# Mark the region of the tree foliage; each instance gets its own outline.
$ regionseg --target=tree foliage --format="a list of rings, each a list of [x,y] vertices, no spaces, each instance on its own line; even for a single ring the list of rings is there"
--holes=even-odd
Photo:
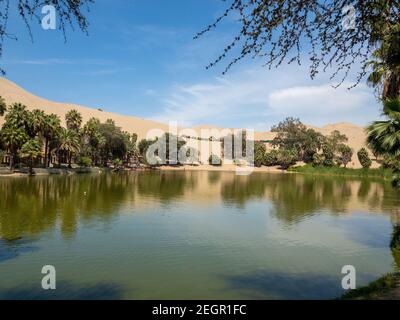
[[[277,161],[278,165],[283,169],[287,169],[291,166],[296,164],[298,157],[298,155],[297,150],[293,149],[288,149],[290,150],[285,149],[278,151],[278,156]]]
[[[292,150],[291,149],[296,150],[300,160],[306,162],[312,162],[313,156],[322,146],[325,140],[324,136],[320,133],[315,131],[314,129],[308,128],[298,119],[289,117],[277,125],[272,127],[272,132],[276,132],[277,134],[273,141],[273,145],[282,149]]]
[[[268,152],[266,152],[264,159],[264,164],[267,166],[274,166],[278,165],[278,157],[279,151],[277,150],[272,150]]]
[[[372,162],[369,156],[369,155],[368,151],[364,148],[363,148],[359,150],[357,154],[359,160],[363,168],[370,168],[372,164]]]
[[[58,153],[62,152],[66,153],[68,163],[69,167],[71,167],[72,161],[73,156],[75,156],[79,153],[80,149],[80,145],[79,138],[78,134],[74,131],[69,129],[62,128],[57,138],[57,145],[58,143],[57,151]]]
[[[42,151],[42,147],[41,142],[39,139],[29,139],[21,148],[21,156],[22,158],[26,158],[28,159],[29,171],[30,174],[33,174],[33,170],[34,160],[41,155]]]
[[[6,102],[0,95],[0,116],[3,116],[6,111],[7,107]]]
[[[80,113],[77,110],[73,109],[68,112],[67,113],[65,117],[67,129],[77,132],[80,130],[82,123],[82,117]]]
[[[400,97],[394,100],[384,100],[384,114],[387,118],[387,120],[376,121],[371,124],[367,129],[368,133],[367,141],[369,146],[373,151],[376,155],[388,155],[400,158]]]
[[[254,166],[257,167],[261,167],[264,163],[265,162],[266,148],[265,144],[262,142],[255,142],[254,145]]]
[[[339,155],[337,157],[337,163],[340,167],[342,165],[346,168],[348,163],[351,162],[353,154],[353,150],[348,146],[344,144],[340,144],[338,148]]]
[[[225,59],[229,59],[224,73],[228,71],[234,64],[247,57],[261,57],[269,68],[279,66],[284,62],[301,64],[304,54],[303,49],[307,48],[306,55],[310,62],[310,74],[313,79],[319,72],[332,68],[332,79],[337,78],[341,84],[349,74],[353,66],[362,66],[358,72],[357,83],[367,74],[372,53],[380,45],[387,48],[387,56],[391,56],[399,42],[399,14],[400,6],[398,0],[340,0],[334,1],[316,0],[231,0],[224,13],[194,37],[197,38],[217,27],[221,22],[229,16],[234,17],[238,21],[239,27],[237,34],[214,61],[209,64],[208,68],[213,66]],[[350,14],[353,9],[356,15],[354,21],[349,21]],[[345,27],[341,24],[351,22]]]

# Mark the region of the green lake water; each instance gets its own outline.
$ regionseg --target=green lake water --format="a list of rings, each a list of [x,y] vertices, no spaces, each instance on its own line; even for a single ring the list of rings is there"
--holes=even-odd
[[[341,287],[343,265],[353,265],[357,271],[357,286],[365,285],[384,274],[399,269],[400,259],[389,247],[394,223],[398,223],[400,212],[400,193],[392,188],[389,182],[381,180],[284,174],[267,174],[257,173],[250,176],[238,176],[232,172],[156,172],[17,178],[0,178],[0,299],[287,299],[330,299],[340,296],[344,292]],[[45,292],[41,287],[43,265],[52,265],[56,268],[57,290]]]

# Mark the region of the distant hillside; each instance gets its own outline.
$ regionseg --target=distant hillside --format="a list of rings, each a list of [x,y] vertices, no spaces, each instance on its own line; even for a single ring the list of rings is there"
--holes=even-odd
[[[137,133],[140,139],[145,138],[149,130],[154,129],[160,129],[164,131],[168,131],[168,125],[154,121],[131,116],[120,115],[115,113],[105,112],[94,108],[90,108],[70,103],[65,103],[53,102],[36,96],[30,93],[9,80],[0,77],[0,95],[6,100],[7,104],[19,102],[27,106],[29,110],[36,109],[40,109],[47,113],[52,113],[57,114],[64,122],[65,114],[72,109],[77,109],[82,115],[84,123],[92,117],[96,117],[103,122],[109,119],[113,119],[122,129],[131,133]],[[354,156],[350,167],[360,167],[356,154],[359,149],[365,146],[366,134],[363,128],[350,123],[340,123],[336,124],[330,124],[321,128],[311,127],[327,136],[333,130],[338,130],[348,136],[349,140],[348,144],[354,149]],[[255,132],[255,140],[273,140],[274,134],[270,132]],[[199,134],[201,129],[221,129],[221,128],[206,125],[193,127]],[[2,125],[3,120],[0,116],[0,125]]]

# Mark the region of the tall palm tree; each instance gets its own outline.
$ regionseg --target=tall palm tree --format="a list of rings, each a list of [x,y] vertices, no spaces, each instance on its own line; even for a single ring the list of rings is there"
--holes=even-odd
[[[82,123],[82,117],[80,113],[76,110],[75,109],[68,111],[65,117],[67,129],[77,132],[79,131]]]
[[[62,128],[58,136],[59,144],[57,149],[59,153],[61,151],[66,152],[67,155],[69,168],[71,168],[72,157],[77,154],[78,154],[80,150],[80,146],[78,134],[72,130]]]
[[[41,110],[36,109],[31,112],[30,123],[31,130],[34,136],[40,137],[43,141],[44,137],[45,125],[46,125],[45,120],[46,114]]]
[[[1,131],[2,139],[6,147],[10,153],[10,161],[9,163],[10,171],[14,170],[15,163],[15,159],[17,155],[19,150],[22,146],[29,138],[24,129],[10,126],[5,126]]]
[[[398,24],[393,27],[397,30],[392,30],[388,32],[385,38],[381,43],[380,47],[372,54],[373,59],[367,63],[372,69],[372,71],[368,79],[369,84],[380,89],[381,97],[383,100],[390,99],[397,99],[400,95],[400,24]]]
[[[92,160],[92,163],[97,164],[97,160],[99,152],[100,137],[101,135],[99,131],[100,126],[101,124],[99,119],[95,118],[91,118],[84,126],[82,130],[83,141],[85,146],[86,146],[86,150],[85,151],[87,156],[91,156]]]
[[[61,127],[61,122],[59,117],[55,114],[47,115],[42,111],[37,109],[32,111],[31,123],[31,127],[33,132],[35,136],[39,136],[44,142],[44,166],[47,167],[49,166],[49,161],[50,157],[49,146],[50,141],[55,138],[57,134]]]
[[[41,110],[36,109],[31,112],[30,123],[31,128],[35,135],[41,135],[43,132],[45,124],[45,113]]]
[[[43,134],[45,141],[45,167],[48,167],[50,164],[50,142],[57,137],[57,136],[61,129],[61,123],[60,119],[57,115],[53,114],[49,114],[51,115],[46,115],[45,119],[45,123],[44,127]]]
[[[100,120],[96,118],[92,117],[94,118],[89,119],[85,125],[83,129],[83,133],[88,136],[94,136],[98,131],[98,129],[100,125]]]
[[[13,171],[15,163],[15,158],[18,152],[22,146],[29,138],[30,128],[31,122],[30,117],[30,113],[26,109],[24,105],[18,103],[12,105],[6,115],[4,124],[1,131],[2,139],[6,147],[10,153],[10,170]]]

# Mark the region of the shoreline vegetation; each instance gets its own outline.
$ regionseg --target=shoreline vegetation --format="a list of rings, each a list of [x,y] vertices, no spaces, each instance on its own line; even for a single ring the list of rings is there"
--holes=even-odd
[[[332,167],[318,167],[307,164],[303,166],[296,166],[288,169],[288,172],[304,174],[318,175],[341,176],[371,178],[382,178],[386,180],[392,179],[394,174],[391,169],[382,168],[354,168]]]
[[[387,274],[372,282],[366,286],[350,291],[346,293],[339,298],[341,300],[400,300],[400,278],[399,263],[398,263],[400,256],[400,225],[396,223],[393,227],[393,231],[391,240],[390,244],[390,248],[397,267],[395,272]]]
[[[358,289],[352,290],[345,294],[340,297],[339,300],[396,300],[400,299],[400,273],[390,273],[374,281],[368,285]]]
[[[249,141],[245,130],[236,136],[229,134],[218,139],[221,149],[219,154],[210,154],[207,164],[200,161],[200,152],[189,145],[186,140],[168,133],[151,140],[138,140],[138,134],[125,132],[111,119],[103,123],[98,119],[92,118],[83,124],[82,116],[76,109],[66,113],[65,118],[66,127],[61,126],[61,119],[55,114],[49,115],[38,109],[29,112],[26,106],[16,103],[7,108],[4,100],[0,98],[3,105],[5,121],[0,131],[0,161],[6,159],[9,170],[0,166],[0,176],[46,175],[59,174],[90,173],[108,171],[136,171],[140,170],[235,171],[294,173],[367,177],[393,178],[400,161],[396,158],[377,158],[373,164],[370,156],[371,152],[364,148],[359,149],[356,156],[363,169],[346,168],[354,161],[355,150],[348,146],[348,137],[335,129],[326,136],[306,126],[298,119],[289,117],[272,128],[276,138],[270,141],[254,141],[253,158],[247,158]],[[159,148],[162,143],[167,151],[162,158],[158,149],[154,154],[155,162],[148,159],[147,151],[155,145]],[[175,141],[176,145],[176,154],[171,153],[169,145]],[[184,155],[191,154],[182,162],[179,157],[183,150]],[[241,157],[237,157],[237,148],[241,149]],[[225,159],[230,159],[232,164],[225,163]],[[373,168],[374,165],[380,164],[380,168]],[[178,165],[170,165],[178,160]]]
[[[134,168],[100,167],[82,167],[66,168],[68,167],[59,168],[55,167],[51,168],[33,168],[33,174],[30,174],[28,166],[11,172],[7,167],[0,167],[0,177],[29,176],[27,175],[38,176],[63,175],[78,174],[91,174],[111,172],[124,172],[159,171],[207,171],[230,172],[235,172],[239,167],[233,164],[231,165],[214,166],[212,165],[190,165],[162,166],[158,167],[150,166],[138,166]],[[390,181],[394,174],[391,169],[379,168],[361,168],[357,169],[338,167],[317,167],[307,164],[305,165],[292,167],[287,169],[283,169],[278,166],[270,167],[250,167],[253,173],[267,173],[290,174],[301,174],[321,176],[337,176],[348,177],[371,178],[379,178]]]

